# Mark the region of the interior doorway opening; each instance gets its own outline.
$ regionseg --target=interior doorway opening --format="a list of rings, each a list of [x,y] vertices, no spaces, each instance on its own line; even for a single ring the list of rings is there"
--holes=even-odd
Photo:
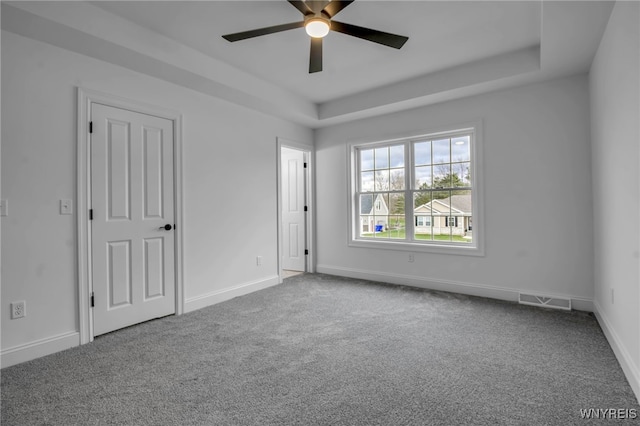
[[[312,272],[311,227],[312,218],[311,199],[311,172],[312,153],[308,147],[289,141],[278,139],[278,188],[279,268],[280,280],[306,272]]]

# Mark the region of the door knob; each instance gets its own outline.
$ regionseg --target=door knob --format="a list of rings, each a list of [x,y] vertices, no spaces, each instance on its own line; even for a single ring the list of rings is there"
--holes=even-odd
[[[159,229],[161,230],[163,229],[168,231],[172,229],[172,225],[168,224],[165,225],[160,227]]]

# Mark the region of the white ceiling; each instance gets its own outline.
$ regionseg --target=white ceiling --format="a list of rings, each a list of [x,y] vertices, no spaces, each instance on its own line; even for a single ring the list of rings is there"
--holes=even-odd
[[[537,45],[540,41],[541,2],[466,2],[368,1],[358,0],[335,16],[339,21],[407,36],[409,40],[402,49],[398,50],[332,31],[324,40],[324,70],[320,73],[308,74],[310,41],[303,28],[231,43],[220,37],[225,34],[302,20],[301,13],[285,1],[137,2],[95,2],[99,7],[174,39],[203,53],[223,61],[300,95],[314,102],[322,102],[422,75],[474,60]]]
[[[33,2],[3,2],[3,28],[162,78],[256,109],[286,118],[314,128],[526,83],[587,71],[606,25],[613,3],[609,1],[380,1],[358,0],[339,13],[335,20],[407,36],[409,40],[400,51],[332,31],[324,40],[324,69],[321,73],[308,74],[309,38],[302,28],[232,43],[221,38],[225,34],[302,20],[300,12],[285,1],[159,1]],[[159,70],[157,60],[167,65]]]

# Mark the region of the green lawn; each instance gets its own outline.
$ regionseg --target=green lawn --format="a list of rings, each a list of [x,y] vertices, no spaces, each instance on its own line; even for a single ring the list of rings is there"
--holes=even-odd
[[[450,241],[455,242],[471,243],[471,239],[466,239],[460,236],[454,235],[452,236],[444,234],[433,235],[433,239],[430,234],[416,234],[415,237],[418,240]],[[387,231],[379,232],[372,234],[366,234],[362,235],[363,238],[380,239],[405,239],[405,229],[392,229]]]

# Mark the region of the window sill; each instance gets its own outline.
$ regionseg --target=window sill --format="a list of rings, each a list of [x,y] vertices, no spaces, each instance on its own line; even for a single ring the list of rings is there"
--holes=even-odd
[[[449,244],[445,243],[437,244],[432,244],[416,243],[405,241],[377,240],[373,241],[368,239],[351,239],[348,244],[351,247],[392,250],[399,251],[419,252],[439,254],[450,255],[473,256],[484,257],[484,249],[475,245],[464,246],[459,244]]]

